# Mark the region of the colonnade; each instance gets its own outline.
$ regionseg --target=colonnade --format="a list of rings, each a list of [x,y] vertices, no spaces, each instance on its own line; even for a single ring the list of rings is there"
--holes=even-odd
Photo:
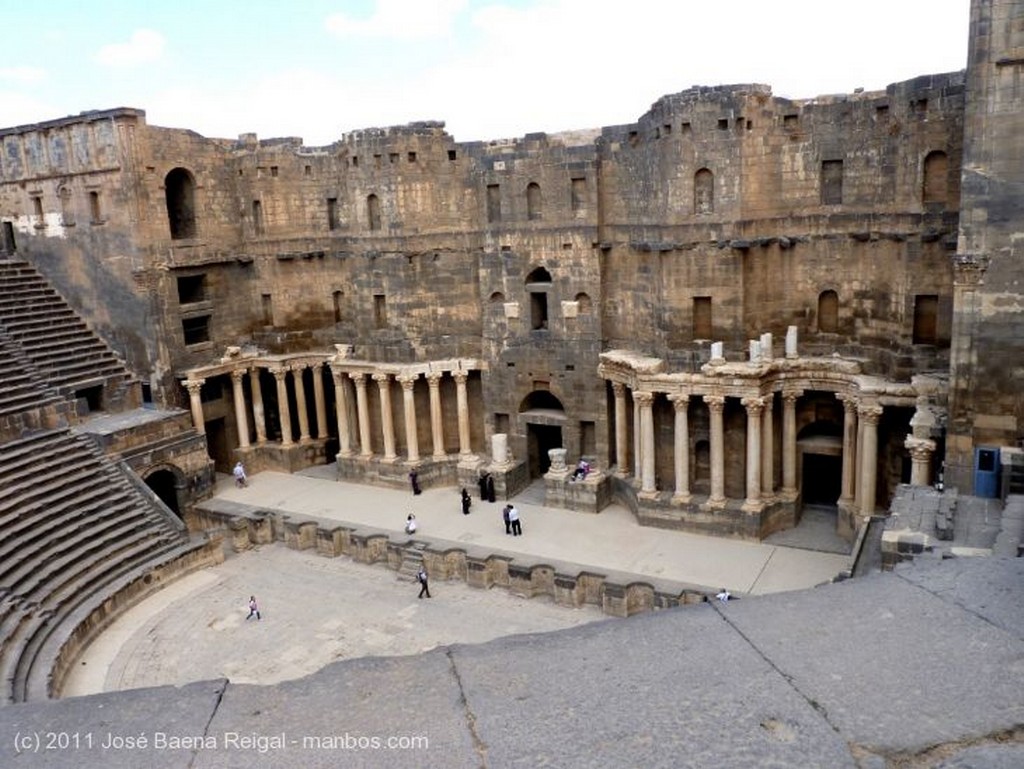
[[[681,504],[691,502],[689,407],[694,400],[708,409],[710,469],[710,490],[704,505],[712,509],[724,507],[728,501],[725,492],[725,446],[724,413],[728,397],[739,401],[746,413],[744,512],[757,512],[776,499],[790,502],[798,498],[797,459],[797,405],[804,392],[801,388],[783,388],[779,394],[782,415],[781,446],[781,487],[776,489],[775,454],[775,392],[743,394],[658,392],[648,389],[630,389],[625,383],[613,382],[615,449],[610,461],[626,474],[632,460],[633,471],[640,484],[640,496],[649,498],[659,495],[655,477],[656,449],[653,403],[661,395],[671,403],[674,411],[673,432],[674,484],[671,501]],[[875,513],[878,454],[878,427],[884,408],[875,398],[835,394],[844,411],[842,449],[841,493],[837,503],[864,516]],[[912,483],[926,483],[934,442],[908,438],[914,464]],[[632,399],[633,442],[626,436],[629,422],[627,395]]]
[[[206,377],[227,373],[231,376],[233,405],[240,449],[250,447],[249,410],[243,380],[249,377],[251,405],[257,444],[267,444],[266,410],[261,385],[261,373],[265,368],[275,378],[282,447],[328,438],[326,399],[322,375],[323,366],[330,365],[335,394],[335,414],[339,444],[339,457],[373,457],[372,425],[368,389],[371,379],[378,390],[379,422],[385,461],[398,461],[391,395],[392,379],[401,385],[403,400],[403,425],[408,463],[421,461],[417,424],[417,407],[414,392],[417,380],[423,375],[428,385],[433,460],[446,458],[441,386],[443,376],[452,376],[456,386],[459,456],[472,456],[468,388],[469,370],[417,372],[413,371],[387,372],[362,364],[357,368],[341,366],[325,361],[304,359],[299,361],[269,363],[249,361],[224,371],[219,368],[210,370]],[[206,380],[201,370],[192,373],[183,383],[189,394],[193,425],[201,433],[205,433],[205,421],[200,391]],[[307,370],[311,371],[316,427],[311,432],[305,376]],[[299,430],[297,441],[293,432],[289,392],[294,392]],[[355,396],[356,425],[352,424],[349,415],[353,388]]]

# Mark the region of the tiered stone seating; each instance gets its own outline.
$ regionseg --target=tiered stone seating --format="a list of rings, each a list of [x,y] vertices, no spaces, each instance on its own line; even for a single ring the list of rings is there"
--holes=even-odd
[[[190,547],[184,527],[161,511],[87,438],[65,430],[41,432],[0,445],[0,463],[5,477],[0,492],[0,678],[4,685],[1,701],[24,701],[33,686],[45,698],[48,676],[62,644],[77,624],[71,616],[82,616],[124,584],[158,565],[183,555]]]
[[[183,523],[167,511],[124,466],[107,458],[98,444],[85,435],[72,432],[79,416],[75,404],[84,389],[100,386],[115,397],[108,403],[116,409],[131,400],[123,396],[138,384],[120,360],[26,261],[0,256],[0,683],[0,704],[47,698],[83,643],[122,607],[157,587],[162,580],[209,561],[210,543],[190,540]]]
[[[70,394],[81,387],[95,384],[97,380],[112,379],[123,382],[131,378],[130,373],[119,359],[71,308],[43,276],[24,260],[9,257],[0,259],[0,330],[12,340],[50,386],[63,394]]]
[[[46,390],[43,382],[35,368],[21,353],[20,348],[12,342],[7,335],[0,333],[0,417],[18,413],[28,409],[34,409],[57,403],[60,399],[55,392]]]

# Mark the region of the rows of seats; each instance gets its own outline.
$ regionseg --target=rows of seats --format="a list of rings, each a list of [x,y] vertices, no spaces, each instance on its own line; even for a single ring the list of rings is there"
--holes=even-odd
[[[22,353],[45,379],[48,385],[63,393],[72,393],[80,387],[103,378],[127,379],[130,375],[122,362],[104,342],[73,310],[43,276],[24,260],[8,257],[0,259],[0,330],[18,345]]]
[[[124,464],[110,460],[88,436],[77,433],[67,417],[80,390],[104,382],[137,387],[128,369],[29,263],[13,257],[0,257],[0,570],[0,704],[48,698],[52,674],[65,644],[94,616],[105,616],[114,595],[150,580],[154,570],[188,555],[201,545],[190,542],[185,526],[143,489]]]
[[[0,332],[0,416],[10,415],[29,409],[33,409],[56,403],[59,399],[56,393],[46,389],[41,378],[36,370],[20,351],[19,347],[4,333]]]
[[[179,551],[187,542],[186,532],[158,509],[89,439],[67,429],[41,432],[0,445],[0,467],[4,467],[4,483],[0,490],[0,680],[4,684],[3,699],[20,702],[26,698],[29,675],[49,634],[81,604],[97,594],[102,596],[126,576]]]

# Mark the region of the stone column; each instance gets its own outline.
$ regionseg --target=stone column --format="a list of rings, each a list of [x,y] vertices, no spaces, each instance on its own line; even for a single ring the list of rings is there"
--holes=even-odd
[[[403,392],[403,398],[405,429],[409,463],[419,462],[419,454],[414,394],[414,387],[419,375],[397,376],[397,381],[401,384]]]
[[[322,363],[313,363],[311,367],[314,392],[316,423],[316,439],[322,439],[327,438],[329,432],[327,428],[326,407],[323,384],[322,367]]]
[[[446,457],[443,429],[443,416],[440,392],[440,382],[443,374],[438,372],[432,372],[426,375],[429,389],[430,414],[432,439],[432,455],[434,460],[442,460]]]
[[[783,482],[782,491],[789,501],[795,500],[797,494],[796,473],[796,402],[803,393],[799,391],[782,392],[783,406]]]
[[[353,380],[356,390],[356,394],[359,434],[360,446],[360,456],[364,458],[372,456],[372,444],[370,430],[370,424],[367,395],[366,389],[367,385],[365,373],[350,373],[349,377]]]
[[[755,512],[761,510],[761,458],[762,440],[761,433],[764,402],[761,397],[750,397],[740,400],[747,413],[746,438],[746,498],[743,505],[744,511]]]
[[[655,393],[647,392],[635,392],[634,397],[634,403],[639,406],[641,438],[641,494],[654,496],[657,492],[655,481],[655,445],[653,415],[652,406]]]
[[[260,373],[261,369],[258,367],[254,367],[249,370],[250,384],[253,403],[253,413],[257,440],[258,444],[265,444],[267,440],[265,417],[265,412],[260,381]]]
[[[339,457],[350,457],[353,453],[351,446],[352,442],[351,430],[348,418],[348,391],[343,372],[332,368],[332,378],[335,390],[336,419],[337,419],[339,438]]]
[[[276,381],[278,404],[282,437],[282,446],[289,446],[294,443],[292,435],[290,410],[288,398],[286,377],[288,373],[288,369],[281,367],[275,367],[270,370]]]
[[[304,380],[304,372],[307,367],[306,364],[297,364],[292,367],[292,373],[293,383],[295,390],[300,431],[300,442],[305,443],[309,442],[311,438],[307,404],[306,399]]]
[[[910,434],[906,439],[904,444],[910,453],[912,462],[910,484],[917,486],[930,486],[930,476],[931,458],[936,446],[933,440],[917,438]]]
[[[245,375],[245,370],[233,370],[231,373],[233,398],[236,421],[236,425],[241,448],[248,448],[250,444],[246,406],[242,381]]]
[[[710,413],[710,439],[711,487],[708,502],[709,506],[720,507],[724,506],[726,501],[724,490],[724,429],[723,416],[725,401],[725,396],[705,395],[701,397],[707,405]]]
[[[857,431],[856,400],[850,396],[836,395],[837,399],[843,404],[844,416],[841,493],[838,505],[842,508],[847,508],[853,504],[855,494]]]
[[[873,514],[875,510],[877,471],[877,428],[884,409],[880,404],[867,404],[861,403],[858,408],[858,415],[863,426],[863,433],[860,457],[860,491],[859,498],[861,515],[867,517]]]
[[[641,417],[639,405],[637,401],[637,393],[633,392],[633,453],[634,465],[633,472],[634,478],[639,480],[642,475],[642,434]]]
[[[464,458],[472,456],[467,389],[468,372],[457,371],[452,374],[457,386],[457,403],[460,456]]]
[[[191,414],[194,427],[201,434],[205,434],[205,421],[201,399],[200,395],[205,379],[189,379],[182,382],[189,393],[190,399]]]
[[[386,374],[373,374],[373,380],[378,384],[380,404],[381,421],[383,434],[384,448],[384,461],[393,462],[398,458],[395,448],[395,437],[390,395],[390,376]]]
[[[626,420],[626,412],[625,385],[617,382],[612,382],[612,388],[614,396],[616,452],[615,462],[618,475],[623,476],[628,475],[627,465],[628,461],[628,432]]]
[[[686,503],[691,499],[689,472],[689,442],[688,415],[689,395],[672,394],[667,397],[673,405],[674,411],[674,460],[675,490],[671,500],[676,503]]]
[[[765,403],[762,417],[761,440],[761,479],[762,497],[766,499],[772,496],[774,492],[774,427],[773,414],[774,394],[768,394],[765,398]],[[770,338],[768,343],[770,348]],[[772,336],[768,334],[763,336]]]

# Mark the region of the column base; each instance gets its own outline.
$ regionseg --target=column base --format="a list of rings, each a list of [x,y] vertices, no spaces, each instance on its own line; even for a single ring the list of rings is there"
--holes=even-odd
[[[638,494],[638,498],[646,500],[655,500],[659,498],[659,492],[656,490],[641,490]]]
[[[760,513],[765,509],[765,504],[763,500],[751,500],[748,499],[743,502],[740,509],[745,513],[752,514]]]
[[[397,463],[401,459],[396,455],[391,456],[384,456],[381,461],[388,464],[393,464]]]
[[[692,499],[692,494],[688,493],[674,493],[670,500],[671,505],[683,506],[690,503]]]
[[[778,494],[779,501],[787,504],[791,504],[795,503],[799,495],[798,489],[789,489],[783,488]]]
[[[724,497],[719,499],[714,499],[710,498],[700,506],[701,509],[707,511],[713,511],[725,509],[728,499]]]

